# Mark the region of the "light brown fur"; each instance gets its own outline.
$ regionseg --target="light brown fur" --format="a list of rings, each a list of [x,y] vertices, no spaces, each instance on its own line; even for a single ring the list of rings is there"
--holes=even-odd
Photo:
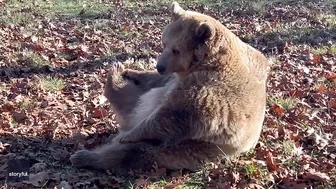
[[[231,156],[247,151],[255,146],[260,136],[264,117],[266,97],[266,84],[268,61],[259,51],[244,43],[218,21],[208,16],[195,12],[183,10],[177,3],[173,3],[172,10],[172,22],[165,28],[162,38],[164,49],[158,60],[157,71],[142,72],[133,70],[125,70],[122,65],[116,64],[108,74],[105,93],[118,117],[121,127],[120,132],[111,144],[93,151],[82,150],[75,153],[71,158],[73,165],[77,167],[99,169],[114,169],[118,171],[130,169],[144,168],[156,162],[161,166],[171,169],[178,169],[183,168],[195,170],[207,161],[212,161],[221,155]]]

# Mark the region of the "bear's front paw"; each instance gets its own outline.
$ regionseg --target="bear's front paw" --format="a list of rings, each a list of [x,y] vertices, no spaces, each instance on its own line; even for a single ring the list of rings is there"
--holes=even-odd
[[[123,71],[124,73],[125,68],[123,64],[118,62],[116,63],[114,63],[110,69],[109,72],[112,76],[113,77],[119,77],[122,73]]]
[[[98,160],[98,155],[90,151],[86,150],[82,150],[78,151],[70,157],[70,160],[73,166],[77,168],[86,168],[94,166]]]
[[[138,71],[129,69],[125,69],[121,75],[123,79],[126,79],[133,82],[134,84],[138,85],[140,83],[138,77]]]

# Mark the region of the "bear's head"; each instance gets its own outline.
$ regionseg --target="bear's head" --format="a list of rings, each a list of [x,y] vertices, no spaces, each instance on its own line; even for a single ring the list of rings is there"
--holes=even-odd
[[[216,41],[216,31],[220,23],[212,17],[196,12],[183,10],[178,3],[174,2],[171,7],[172,17],[172,21],[165,28],[162,35],[162,39],[163,51],[159,57],[156,68],[159,73],[163,75],[174,73],[185,75],[189,73],[200,63],[205,62],[204,60],[208,57],[211,52],[211,47]]]

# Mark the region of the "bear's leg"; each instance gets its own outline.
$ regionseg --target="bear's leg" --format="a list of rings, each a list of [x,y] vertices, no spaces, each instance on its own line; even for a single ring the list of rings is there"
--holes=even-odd
[[[127,160],[127,156],[136,155],[136,153],[139,149],[135,147],[140,145],[136,144],[137,145],[130,145],[126,144],[126,145],[118,143],[113,143],[101,147],[91,151],[87,150],[79,150],[69,158],[73,166],[77,168],[93,169],[98,170],[108,170],[106,169],[121,171],[126,171],[128,166],[123,163]]]
[[[185,169],[189,170],[194,171],[201,168],[207,163],[216,161],[224,157],[230,157],[230,155],[224,153],[222,149],[217,146],[213,144],[202,142],[191,140],[186,140],[174,146],[165,147],[160,149],[157,153],[155,153],[153,158],[155,162],[157,162],[159,166],[174,170],[179,169]]]
[[[77,168],[93,169],[98,170],[111,170],[121,174],[126,173],[130,170],[145,169],[150,169],[153,162],[153,147],[150,146],[144,143],[130,144],[122,144],[118,142],[119,138],[125,133],[122,131],[116,136],[117,140],[111,143],[97,148],[97,149],[89,151],[90,150],[82,150],[78,151],[69,158],[73,166]]]
[[[171,76],[163,76],[154,71],[139,71],[127,69],[125,70],[123,65],[120,63],[115,63],[107,75],[107,79],[105,87],[104,95],[109,101],[114,111],[117,115],[118,121],[120,125],[124,125],[122,120],[128,120],[131,113],[135,106],[136,106],[140,96],[149,91],[150,89],[158,87],[163,86],[170,80]]]
[[[104,94],[112,106],[114,111],[117,115],[118,119],[123,120],[127,115],[131,113],[137,102],[139,98],[144,92],[132,82],[122,77],[122,73],[124,72],[124,66],[120,63],[115,63],[112,67],[107,75]]]
[[[144,143],[140,144],[121,144],[116,142],[92,151],[82,150],[75,153],[70,159],[73,165],[78,168],[98,169],[103,170],[108,169],[119,172],[126,172],[130,170],[136,170],[140,169],[145,170],[150,169],[155,161],[161,167],[174,170],[177,169],[181,169],[196,170],[200,168],[207,162],[216,160],[221,154],[221,150],[216,146],[212,144],[204,143],[193,141],[186,141],[174,146],[162,148],[153,147]]]

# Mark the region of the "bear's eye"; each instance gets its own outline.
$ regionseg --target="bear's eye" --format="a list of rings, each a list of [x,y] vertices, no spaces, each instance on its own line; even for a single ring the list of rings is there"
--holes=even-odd
[[[177,55],[181,53],[177,50],[175,49],[172,50],[173,54]]]

